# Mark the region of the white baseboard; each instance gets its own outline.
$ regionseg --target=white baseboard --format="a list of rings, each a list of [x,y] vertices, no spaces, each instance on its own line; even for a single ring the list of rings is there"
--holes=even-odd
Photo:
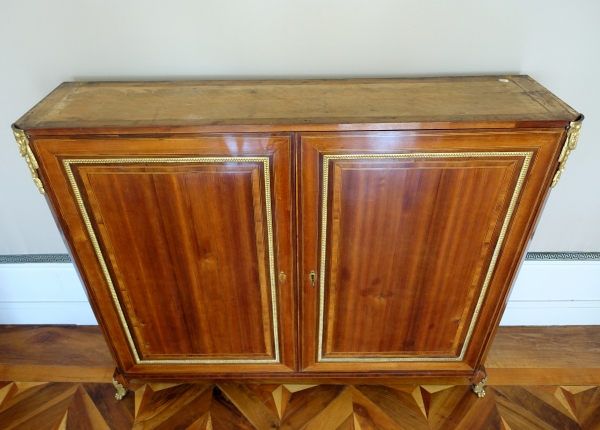
[[[600,325],[600,301],[585,301],[581,300],[563,301],[515,301],[509,300],[500,324],[504,326],[569,325]]]
[[[525,261],[510,297],[501,325],[600,325],[600,261],[564,261]],[[96,321],[82,286],[71,263],[10,263],[0,265],[0,324],[62,324],[95,325]]]
[[[97,325],[97,321],[88,302],[0,302],[0,324],[58,324]]]
[[[529,325],[600,325],[600,260],[575,261],[571,260],[543,261],[534,261],[526,260],[523,264],[510,296],[501,324],[506,326]]]
[[[90,306],[85,292],[72,263],[18,263],[16,264],[0,264],[0,324],[63,324],[96,325],[97,323]]]

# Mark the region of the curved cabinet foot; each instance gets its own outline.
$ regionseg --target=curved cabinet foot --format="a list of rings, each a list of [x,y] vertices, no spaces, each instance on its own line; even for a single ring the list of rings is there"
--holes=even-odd
[[[113,377],[112,382],[115,387],[117,391],[115,395],[116,400],[121,400],[126,394],[128,390],[126,387],[125,387],[115,379]]]
[[[485,397],[485,392],[484,387],[488,379],[488,375],[486,373],[485,366],[481,365],[475,368],[474,373],[470,380],[473,383],[472,388],[473,392],[480,398]]]
[[[488,376],[485,376],[481,381],[476,384],[473,384],[472,387],[473,392],[480,398],[484,397],[486,393],[485,392],[484,387],[488,379]]]
[[[115,395],[116,400],[121,400],[127,394],[128,390],[127,386],[128,382],[123,376],[121,371],[117,368],[114,372],[112,382],[117,391]]]

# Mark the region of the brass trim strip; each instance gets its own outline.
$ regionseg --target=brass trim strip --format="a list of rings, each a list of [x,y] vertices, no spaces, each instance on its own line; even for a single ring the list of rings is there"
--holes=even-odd
[[[559,165],[557,172],[556,172],[552,182],[551,187],[554,188],[557,184],[562,175],[562,173],[565,169],[567,160],[572,150],[576,149],[580,132],[584,118],[581,114],[575,121],[571,122],[567,129],[567,133],[564,145],[558,159]]]
[[[70,183],[76,198],[78,207],[82,216],[104,276],[109,287],[113,301],[124,329],[135,360],[136,364],[255,364],[280,363],[280,354],[279,345],[276,286],[274,260],[274,245],[272,221],[270,169],[268,157],[192,157],[178,158],[121,158],[99,159],[64,159],[63,163]],[[73,164],[157,163],[193,163],[248,162],[263,163],[265,191],[267,228],[269,261],[273,323],[273,330],[275,358],[271,359],[198,359],[176,360],[144,360],[140,359],[122,308],[95,233],[92,227],[91,221],[83,202],[79,188],[76,182],[71,168]]]
[[[32,152],[29,143],[28,137],[24,131],[18,128],[14,123],[11,127],[15,138],[19,147],[20,156],[24,157],[30,171],[31,177],[38,189],[41,194],[45,194],[45,190],[41,181],[38,174],[39,165]]]
[[[322,192],[322,207],[321,212],[322,216],[321,235],[321,260],[319,284],[319,322],[317,362],[365,362],[369,363],[382,362],[429,362],[462,361],[466,351],[490,281],[501,248],[525,178],[534,152],[464,152],[462,153],[416,153],[394,154],[355,154],[323,155]],[[325,287],[325,277],[327,229],[328,178],[329,174],[329,161],[336,159],[400,159],[431,158],[516,157],[524,157],[522,167],[495,247],[477,303],[473,316],[470,323],[460,355],[456,357],[403,357],[359,358],[355,357],[329,358],[323,357],[323,350]]]

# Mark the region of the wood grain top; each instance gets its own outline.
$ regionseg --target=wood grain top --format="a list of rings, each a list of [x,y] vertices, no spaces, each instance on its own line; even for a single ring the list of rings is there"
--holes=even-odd
[[[491,126],[498,128],[524,127],[540,121],[556,127],[576,119],[578,113],[528,76],[487,76],[475,77],[400,79],[296,80],[243,81],[107,82],[68,82],[62,84],[16,123],[19,128],[29,131],[76,129],[83,133],[97,132],[101,129],[119,132],[131,130],[180,131],[184,128],[219,131],[222,126],[263,131],[289,131],[343,129],[362,129],[361,124],[380,124],[374,128],[423,128],[422,123],[437,124],[444,128],[487,128]]]

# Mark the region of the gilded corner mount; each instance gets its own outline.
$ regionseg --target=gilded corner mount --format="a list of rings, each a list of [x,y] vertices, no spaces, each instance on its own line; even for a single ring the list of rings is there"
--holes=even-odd
[[[20,155],[25,158],[27,164],[31,173],[31,177],[39,190],[40,194],[45,194],[44,188],[37,171],[39,167],[38,163],[34,156],[29,145],[29,140],[25,132],[17,127],[13,123],[12,127],[13,133],[19,147]]]
[[[115,396],[116,400],[122,400],[123,398],[126,394],[128,390],[127,388],[126,388],[120,383],[115,379],[113,377],[112,382],[117,392],[116,392]]]
[[[580,115],[575,121],[571,122],[567,130],[567,134],[563,148],[561,152],[558,160],[559,164],[558,170],[555,175],[552,182],[551,187],[555,187],[559,180],[565,168],[567,160],[572,150],[574,150],[577,146],[579,136],[584,116]]]
[[[472,385],[472,391],[480,398],[484,397],[486,393],[485,392],[484,387],[487,382],[489,376],[485,376],[479,383],[475,384]]]

